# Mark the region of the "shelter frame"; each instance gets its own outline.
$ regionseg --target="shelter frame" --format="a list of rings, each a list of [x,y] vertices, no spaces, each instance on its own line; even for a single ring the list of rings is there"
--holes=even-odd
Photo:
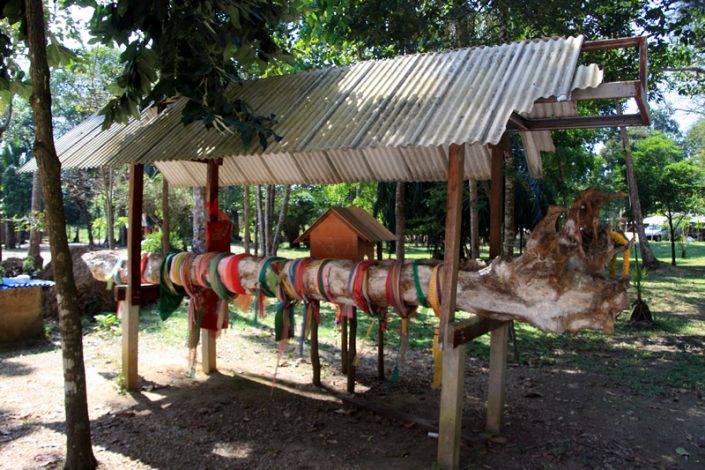
[[[443,352],[443,377],[439,426],[438,464],[441,469],[459,468],[464,376],[465,343],[485,333],[491,332],[489,383],[487,405],[487,430],[491,433],[500,433],[503,413],[507,355],[508,323],[477,317],[461,321],[455,321],[455,296],[461,244],[460,237],[460,223],[462,203],[464,153],[462,145],[451,144],[448,151],[447,172],[448,193],[445,238],[445,277],[440,330]],[[604,83],[594,88],[575,91],[571,100],[606,100],[634,98],[639,112],[631,115],[589,116],[531,119],[515,114],[510,117],[505,134],[499,145],[491,146],[490,243],[490,257],[500,255],[502,213],[503,155],[508,149],[506,132],[524,132],[566,129],[649,125],[650,119],[647,104],[647,76],[646,37],[635,37],[584,42],[581,51],[586,52],[637,47],[639,51],[639,80]],[[141,258],[140,242],[144,168],[142,163],[132,162],[130,169],[130,187],[128,241],[128,285],[117,288],[116,297],[123,301],[122,346],[122,372],[127,390],[138,390],[138,333],[139,307],[144,301],[158,297],[158,286],[141,286],[139,263]],[[204,373],[209,374],[216,370],[216,341],[214,332],[202,331],[202,365]],[[223,159],[198,160],[207,165],[207,201],[216,201],[219,181],[217,170]],[[535,101],[539,103],[552,103],[558,101],[555,97]]]

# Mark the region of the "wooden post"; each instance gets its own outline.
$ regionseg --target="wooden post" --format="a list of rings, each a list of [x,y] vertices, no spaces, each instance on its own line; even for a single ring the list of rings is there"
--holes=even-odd
[[[162,251],[165,256],[171,250],[169,237],[170,233],[169,218],[169,184],[165,176],[162,175],[163,179],[162,192],[162,213],[163,217],[162,226]]]
[[[503,420],[503,412],[505,392],[508,335],[510,322],[507,322],[491,332],[490,353],[490,366],[488,386],[486,429],[489,433],[496,434],[500,433]]]
[[[377,364],[377,368],[378,380],[385,380],[385,372],[384,349],[384,338],[385,334],[384,327],[386,317],[381,315],[379,319],[378,328],[378,337]]]
[[[140,263],[141,259],[142,221],[143,189],[144,168],[142,164],[132,164],[130,174],[128,220],[128,279],[126,299],[121,310],[122,350],[122,372],[125,388],[132,391],[138,390],[138,336],[141,277]]]
[[[488,388],[486,427],[488,432],[496,434],[500,432],[503,414],[506,374],[508,328],[510,323],[509,322],[491,331],[490,359],[490,366]],[[490,255],[491,259],[501,254],[501,224],[503,213],[503,191],[502,184],[504,180],[503,171],[504,154],[506,150],[506,139],[503,138],[502,143],[498,146],[492,147],[491,186],[490,217]]]
[[[386,321],[386,317],[380,317],[378,327],[378,347],[377,362],[378,380],[385,380],[385,371],[384,348],[384,339],[385,335],[384,326],[384,322]],[[383,260],[383,254],[382,241],[376,243],[377,253],[377,260]]]
[[[215,371],[217,367],[216,360],[216,332],[205,329],[202,329],[201,339],[202,357],[202,369],[204,373],[209,374]],[[206,208],[213,203],[217,203],[219,184],[219,175],[218,177],[219,164],[219,160],[208,160],[207,165],[206,200]],[[206,245],[206,251],[211,251],[212,247]],[[208,218],[206,213],[206,220],[208,223]]]
[[[346,316],[341,316],[340,322],[341,332],[341,369],[342,373],[347,375],[348,371],[348,324]]]
[[[440,337],[443,347],[443,372],[439,423],[438,466],[442,469],[458,469],[460,457],[460,445],[464,383],[464,345],[454,348],[452,338],[444,337],[448,324],[454,320],[456,301],[456,289],[459,265],[459,257],[461,246],[460,233],[462,205],[464,156],[463,147],[453,144],[449,150],[447,211],[446,216],[445,237],[444,280],[442,287],[442,301],[440,331]]]
[[[356,373],[356,356],[357,352],[356,347],[357,323],[357,315],[356,308],[353,308],[353,314],[349,321],[349,339],[348,344],[349,346],[347,360],[348,358],[347,377],[347,389],[348,393],[354,393]]]
[[[314,386],[320,387],[321,385],[320,368],[321,370],[320,361],[318,339],[319,324],[315,316],[311,320],[311,330],[310,351],[310,355],[313,373],[313,381]]]

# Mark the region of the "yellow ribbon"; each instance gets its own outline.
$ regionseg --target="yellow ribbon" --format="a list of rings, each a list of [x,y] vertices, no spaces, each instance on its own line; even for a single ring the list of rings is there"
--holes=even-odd
[[[630,270],[630,250],[628,249],[623,252],[623,258],[622,277],[628,277]],[[629,243],[627,239],[619,233],[611,230],[610,235],[613,241],[618,244],[624,246],[628,245]],[[610,278],[613,279],[616,277],[616,256],[614,256],[610,263]]]

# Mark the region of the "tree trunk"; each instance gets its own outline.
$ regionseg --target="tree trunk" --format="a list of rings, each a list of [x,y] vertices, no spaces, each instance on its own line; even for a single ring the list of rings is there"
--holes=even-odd
[[[30,238],[29,242],[28,255],[34,262],[35,268],[41,270],[43,263],[40,253],[41,237],[42,233],[38,226],[39,216],[41,212],[41,184],[40,177],[38,172],[34,172],[32,180],[31,211],[33,222],[30,229]]]
[[[205,187],[193,187],[193,198],[194,202],[193,209],[193,226],[192,247],[192,251],[196,253],[206,253],[206,248],[205,235],[206,229],[205,202],[206,194]]]
[[[86,210],[84,213],[84,217],[86,222],[87,232],[89,244],[89,247],[92,248],[94,247],[94,239],[92,227],[92,219],[89,212]]]
[[[671,262],[672,266],[676,267],[676,259],[675,240],[675,236],[673,222],[673,214],[669,209],[667,212],[667,218],[669,226],[670,241],[671,247],[671,256],[672,260]]]
[[[512,149],[508,149],[504,154],[504,176],[505,180],[504,193],[504,226],[503,253],[506,256],[513,256],[514,241],[515,235],[514,208],[515,204],[514,191],[514,179],[513,175],[514,167]]]
[[[273,201],[272,190],[272,185],[267,185],[265,188],[264,215],[263,234],[262,238],[264,243],[263,252],[265,256],[270,256],[272,243],[271,237],[272,219],[272,207]]]
[[[658,268],[659,262],[653,254],[648,244],[643,225],[643,216],[640,201],[634,166],[628,134],[625,127],[620,127],[620,134],[624,151],[625,168],[629,190],[629,195],[632,211],[633,221],[636,226],[639,239],[640,252],[645,266],[649,269],[654,269]],[[618,115],[622,115],[622,105],[618,101],[615,106]]]
[[[5,223],[5,245],[7,249],[16,249],[16,240],[15,225],[13,221],[7,220]]]
[[[33,149],[42,181],[46,210],[46,223],[49,236],[59,313],[64,375],[65,416],[67,443],[65,469],[94,469],[97,463],[92,451],[89,419],[87,405],[85,372],[82,345],[82,331],[78,298],[73,272],[73,265],[68,245],[63,206],[63,196],[61,188],[61,165],[57,156],[53,140],[49,70],[47,61],[43,6],[41,0],[25,0],[28,46],[30,54],[32,93],[30,101],[34,116],[35,130],[35,140]]]
[[[396,259],[400,260],[404,260],[405,250],[404,238],[405,234],[405,186],[404,182],[400,181],[396,183],[395,202],[395,223],[396,247],[395,251]]]
[[[470,179],[468,183],[469,187],[470,213],[470,247],[471,259],[478,259],[480,256],[479,231],[479,218],[478,197],[477,180]]]
[[[114,191],[113,172],[112,168],[104,169],[103,168],[104,177],[104,181],[106,192],[105,208],[106,220],[106,232],[109,250],[115,249],[114,213],[113,194]]]
[[[266,246],[265,241],[266,237],[264,234],[264,216],[262,204],[262,186],[257,184],[256,191],[256,198],[257,224],[257,235],[259,239],[258,247],[260,252],[262,256],[266,256]]]
[[[164,254],[168,253],[171,249],[169,235],[170,237],[169,210],[169,183],[163,174],[162,176],[163,180],[162,189],[162,251]]]
[[[274,229],[272,240],[272,254],[276,255],[278,250],[281,228],[285,220],[288,206],[291,189],[291,185],[286,185],[284,189],[284,194],[278,217],[277,222]]]
[[[243,246],[245,253],[250,254],[250,218],[251,220],[250,195],[249,186],[245,185],[244,188],[244,227],[243,242]]]

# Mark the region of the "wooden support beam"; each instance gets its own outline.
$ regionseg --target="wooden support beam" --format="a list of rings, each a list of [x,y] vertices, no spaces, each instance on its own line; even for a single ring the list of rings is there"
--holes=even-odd
[[[357,328],[357,313],[355,308],[353,308],[353,316],[349,320],[349,339],[348,343],[349,347],[348,349],[347,386],[347,393],[354,393],[355,389],[356,370],[357,352],[356,344]]]
[[[457,322],[451,323],[449,327],[448,337],[452,338],[453,347],[458,347],[476,338],[492,331],[508,323],[504,321],[490,319],[485,317],[475,316],[475,317]]]
[[[492,146],[490,202],[490,260],[501,254],[501,228],[503,212],[503,184],[504,178],[503,173],[504,149],[500,146]]]
[[[494,328],[491,333],[491,356],[488,389],[487,416],[487,428],[498,434],[501,425],[501,419],[504,403],[504,387],[506,371],[507,343],[506,339],[509,323],[505,322],[502,326]],[[490,258],[492,259],[501,254],[501,227],[503,212],[503,185],[504,177],[503,173],[504,152],[509,150],[505,136],[499,146],[493,147],[492,152],[490,211]]]
[[[140,305],[144,304],[148,302],[159,300],[159,285],[155,284],[149,284],[147,285],[142,285],[139,289],[140,291],[138,295],[141,302]],[[127,293],[127,286],[125,285],[114,286],[114,297],[116,301],[124,301],[128,298]]]
[[[378,336],[377,347],[378,345],[377,354],[377,379],[383,381],[385,378],[385,370],[384,349],[385,327],[386,317],[380,317],[378,323],[377,330]]]
[[[500,434],[503,421],[503,412],[505,397],[505,391],[508,335],[510,322],[505,322],[502,326],[493,330],[491,335],[490,350],[490,366],[488,386],[486,430],[490,433],[495,434]]]
[[[620,38],[608,39],[589,41],[585,41],[582,46],[581,51],[584,52],[625,48],[636,47],[640,45],[641,41],[647,39],[644,37],[629,37],[625,38]]]
[[[201,329],[202,367],[203,373],[210,374],[217,370],[216,351],[216,332],[204,329]],[[219,179],[219,168],[220,162],[217,160],[207,160],[207,167],[206,194],[206,208],[213,204],[217,204],[218,199]],[[213,251],[214,247],[206,245],[206,251]]]
[[[347,375],[348,371],[348,322],[346,317],[342,316],[340,320],[341,333],[341,372]]]
[[[315,315],[311,320],[311,329],[310,352],[310,357],[312,366],[313,376],[312,381],[314,386],[321,387],[321,376],[320,372],[321,370],[318,337],[319,325]]]
[[[138,342],[139,306],[142,300],[141,295],[141,271],[140,267],[141,255],[143,193],[144,168],[142,164],[132,164],[130,170],[128,220],[128,270],[127,301],[123,303],[121,319],[122,335],[122,374],[126,389],[133,391],[138,389]]]
[[[165,176],[162,175],[163,180],[162,189],[162,215],[163,215],[161,231],[162,231],[162,252],[164,256],[171,250],[169,237],[170,233],[169,218],[169,184]]]
[[[216,371],[216,331],[201,328],[201,341],[202,363],[202,369],[205,374],[210,374]]]
[[[527,121],[527,119],[515,112],[510,115],[508,123],[511,127],[524,131],[529,130],[529,125],[530,125]]]
[[[619,116],[615,115],[601,116],[581,116],[554,118],[526,119],[525,124],[530,131],[552,130],[559,129],[599,128],[612,127],[637,126],[646,125],[640,113]],[[515,126],[513,130],[519,130]]]
[[[452,339],[445,337],[444,333],[448,330],[447,326],[454,320],[456,303],[456,287],[458,276],[460,248],[461,250],[460,230],[462,211],[464,153],[463,146],[452,144],[449,150],[447,205],[445,235],[444,280],[442,287],[442,300],[440,329],[443,352],[443,369],[439,425],[439,436],[437,460],[440,469],[458,469],[460,458],[460,446],[464,387],[464,347],[452,348]]]

